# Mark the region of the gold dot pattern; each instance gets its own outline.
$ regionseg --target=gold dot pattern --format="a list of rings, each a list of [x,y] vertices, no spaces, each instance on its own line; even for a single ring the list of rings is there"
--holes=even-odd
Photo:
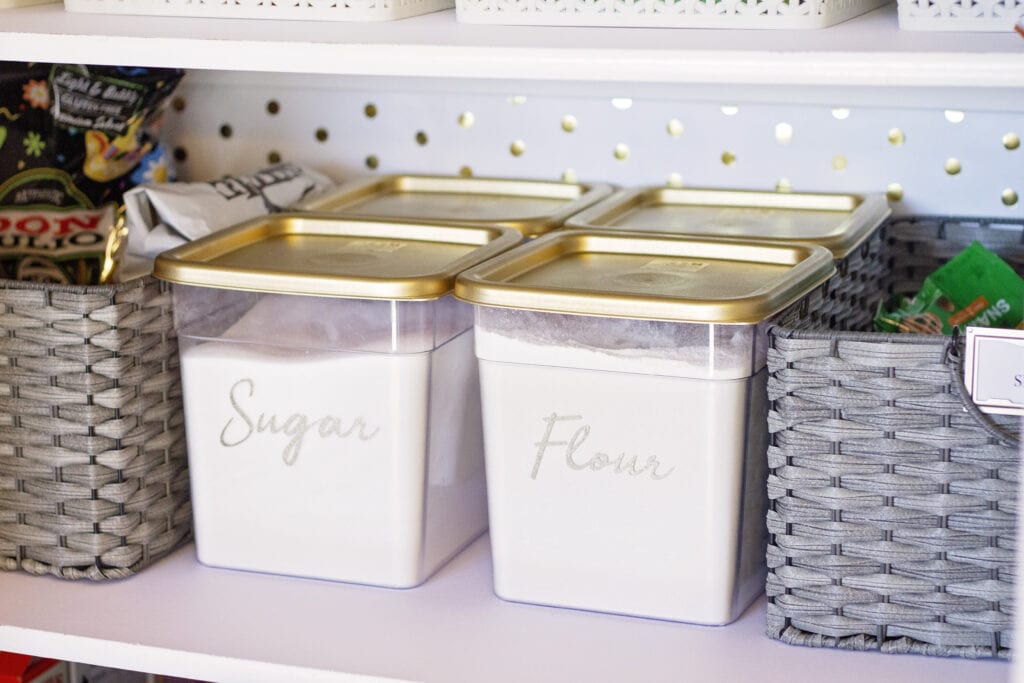
[[[525,151],[526,147],[525,142],[521,140],[516,140],[511,143],[510,148],[510,152],[513,156],[518,157],[522,155]]]
[[[1020,147],[1021,141],[1019,136],[1015,133],[1010,132],[1003,136],[1002,141],[1003,146],[1008,150],[1016,150]]]
[[[1003,190],[1001,197],[1003,204],[1007,206],[1013,206],[1017,203],[1019,198],[1017,192],[1012,189],[1008,188]]]
[[[965,118],[965,112],[958,110],[945,110],[944,113],[945,118],[948,122],[956,124],[962,122]]]
[[[891,145],[896,146],[901,146],[906,142],[905,134],[900,128],[891,128],[888,133],[888,140]]]
[[[615,145],[613,153],[615,158],[620,161],[625,160],[629,157],[630,151],[629,147],[624,143],[619,143]]]
[[[470,166],[462,166],[459,170],[459,175],[462,177],[472,177],[473,171]]]
[[[508,101],[512,104],[517,106],[527,103],[527,97],[523,95],[516,95],[514,96],[509,96]]]
[[[949,175],[956,175],[960,173],[962,169],[961,163],[956,158],[949,158],[945,163],[945,172]]]
[[[903,199],[904,195],[904,190],[901,184],[894,182],[887,185],[886,194],[889,200],[894,201],[899,201]]]
[[[848,165],[848,161],[845,156],[841,155],[836,155],[832,160],[832,168],[837,171],[843,171],[847,169]]]
[[[671,137],[678,138],[684,133],[684,127],[682,123],[679,119],[671,119],[668,123],[666,128],[668,133]]]
[[[275,164],[280,163],[281,159],[280,153],[276,151],[270,151],[267,156],[268,163]]]
[[[563,131],[567,132],[571,132],[575,131],[578,123],[576,117],[572,115],[564,115],[561,122],[561,127]]]
[[[792,186],[790,180],[786,178],[781,178],[776,184],[775,188],[777,192],[784,193],[788,193],[792,191]]]
[[[562,182],[569,183],[577,183],[577,175],[575,170],[571,168],[566,168],[561,175]]]
[[[325,128],[318,128],[315,133],[315,137],[317,141],[321,142],[325,142],[329,137],[328,132]]]
[[[475,115],[470,111],[465,111],[460,114],[458,118],[458,125],[465,129],[471,128],[475,122]]]
[[[378,112],[376,105],[372,103],[367,103],[364,108],[364,113],[367,118],[374,118],[377,116]]]
[[[668,177],[666,185],[673,188],[679,188],[683,187],[683,179],[680,173],[672,172]]]
[[[721,160],[724,165],[730,166],[736,163],[737,159],[736,154],[730,151],[726,151],[721,154]]]
[[[418,131],[415,135],[415,140],[417,144],[421,146],[424,146],[429,142],[427,134],[423,131]]]
[[[775,139],[781,144],[789,144],[792,140],[794,131],[792,125],[784,122],[781,122],[775,125]]]
[[[375,155],[370,155],[366,157],[365,162],[366,167],[372,170],[378,169],[379,165],[379,158]]]

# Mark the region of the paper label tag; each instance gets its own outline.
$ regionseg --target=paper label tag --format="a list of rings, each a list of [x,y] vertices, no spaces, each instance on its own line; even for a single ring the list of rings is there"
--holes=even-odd
[[[973,327],[968,327],[966,335],[965,372],[965,383],[975,404],[984,412],[997,414],[1024,415],[1024,331]]]

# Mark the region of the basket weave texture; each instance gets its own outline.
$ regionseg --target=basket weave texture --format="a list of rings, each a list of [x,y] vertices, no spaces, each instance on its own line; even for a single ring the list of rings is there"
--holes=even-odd
[[[829,328],[807,318],[769,331],[769,466],[768,635],[792,644],[969,657],[1008,657],[1012,647],[1013,597],[1019,420],[982,414],[963,390],[957,341],[941,335],[888,334]],[[926,218],[895,218],[885,229],[885,270],[872,304],[891,293],[916,293],[925,277],[976,239],[998,253],[1020,272],[1024,272],[1024,222]]]
[[[68,578],[113,579],[132,575],[177,547],[192,534],[180,381],[169,286],[148,277],[117,285],[82,287],[3,281],[0,285],[0,568]]]

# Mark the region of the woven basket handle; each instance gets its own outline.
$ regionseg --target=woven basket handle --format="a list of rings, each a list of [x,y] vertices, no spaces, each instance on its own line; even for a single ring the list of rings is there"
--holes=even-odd
[[[1020,435],[997,424],[985,413],[980,410],[971,398],[964,381],[962,359],[959,348],[960,332],[958,327],[954,327],[953,333],[948,343],[946,352],[952,381],[960,394],[962,404],[966,412],[974,418],[978,425],[994,438],[1011,446],[1020,447]]]

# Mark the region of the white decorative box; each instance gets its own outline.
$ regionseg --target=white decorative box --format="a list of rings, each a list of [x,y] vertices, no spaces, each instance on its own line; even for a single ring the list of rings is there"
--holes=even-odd
[[[380,21],[395,20],[451,8],[454,0],[64,0],[65,9],[72,12],[174,16],[329,21]]]
[[[717,28],[756,29],[801,29],[820,28],[836,24],[881,6],[888,0],[486,0],[456,0],[457,18],[460,22],[498,24]]]
[[[898,0],[899,28],[906,30],[939,31],[965,31],[1012,32],[1017,21],[1024,19],[1024,0]]]

